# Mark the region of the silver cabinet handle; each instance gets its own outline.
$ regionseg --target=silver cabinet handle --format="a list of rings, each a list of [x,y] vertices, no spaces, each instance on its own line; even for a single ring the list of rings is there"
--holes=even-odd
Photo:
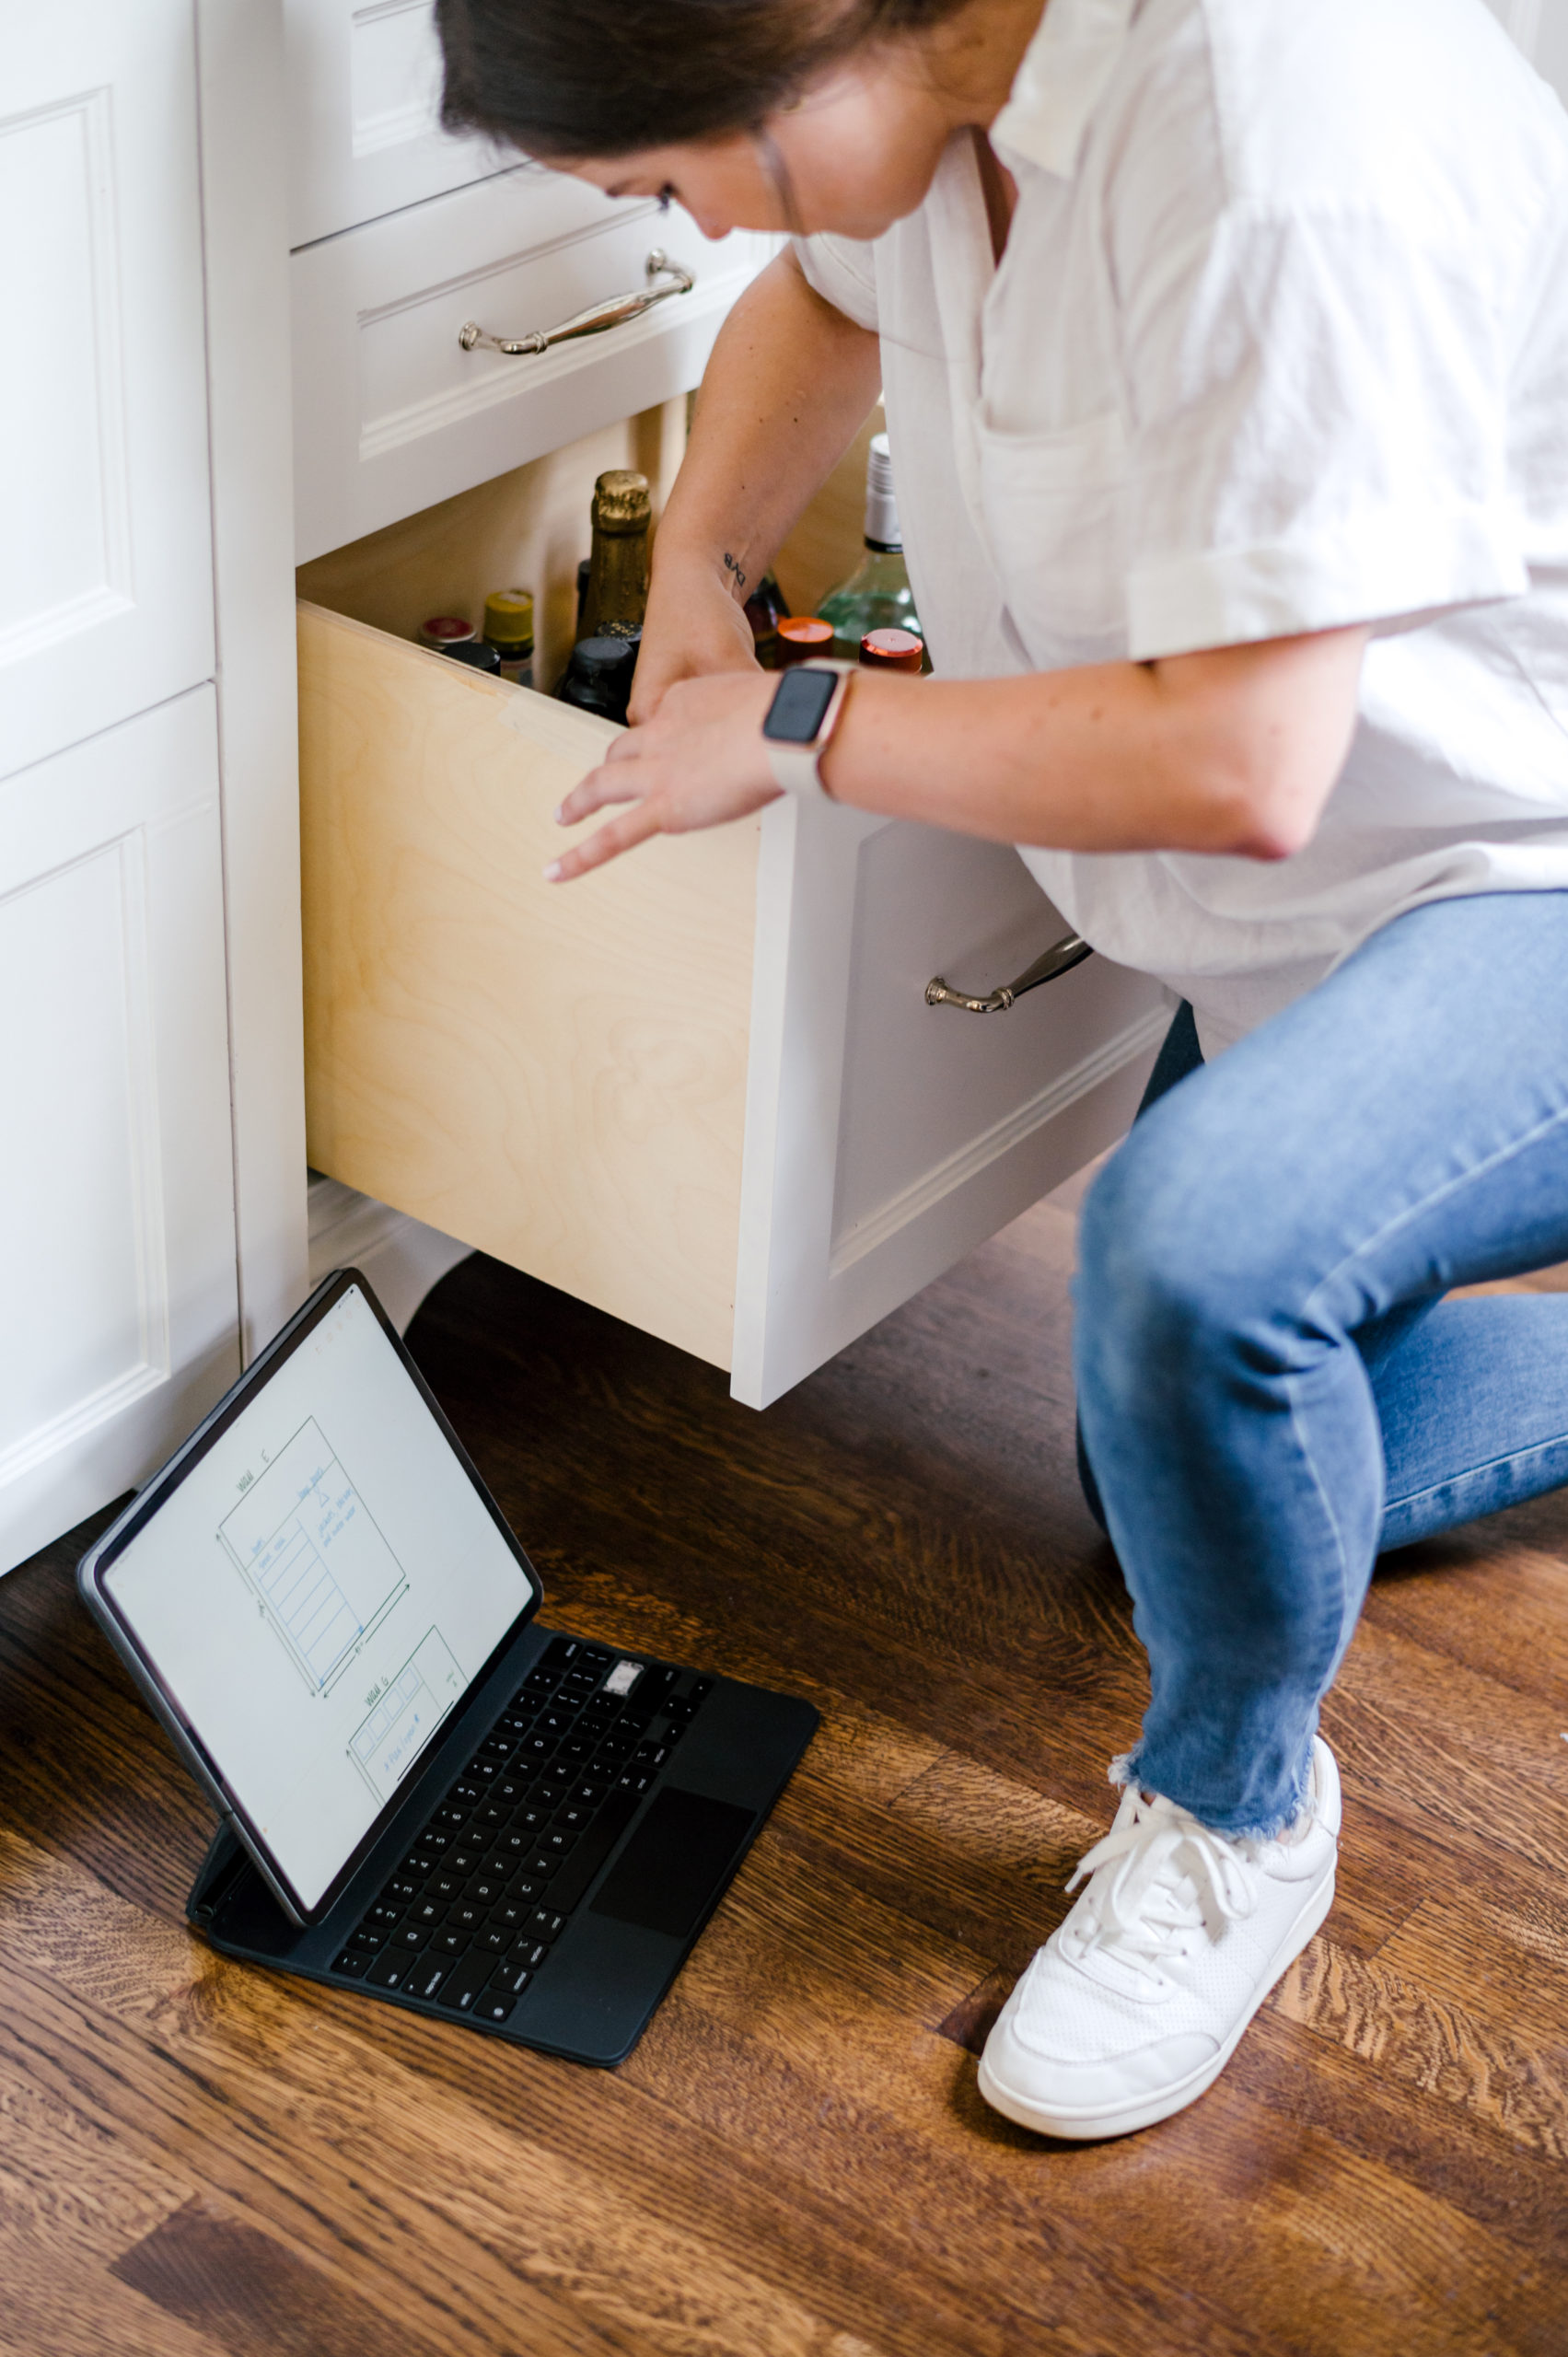
[[[605,332],[636,319],[656,305],[673,296],[689,294],[696,284],[693,275],[679,264],[670,262],[662,250],[655,249],[645,260],[646,284],[585,310],[554,327],[517,338],[500,337],[483,330],[476,320],[469,320],[459,329],[458,342],[465,352],[482,346],[509,356],[538,355],[555,344]]]
[[[1051,946],[1011,982],[999,986],[983,996],[972,996],[955,990],[941,977],[933,978],[924,988],[924,1001],[930,1006],[950,1005],[976,1014],[1009,1010],[1019,996],[1066,973],[1093,954],[1091,946],[1076,934],[1070,934]]]

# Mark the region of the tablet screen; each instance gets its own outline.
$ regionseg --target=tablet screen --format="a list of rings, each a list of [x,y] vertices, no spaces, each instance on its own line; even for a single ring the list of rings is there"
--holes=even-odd
[[[265,1379],[107,1569],[101,1585],[306,1913],[314,1909],[453,1708],[535,1594],[526,1571],[357,1284],[349,1286]]]

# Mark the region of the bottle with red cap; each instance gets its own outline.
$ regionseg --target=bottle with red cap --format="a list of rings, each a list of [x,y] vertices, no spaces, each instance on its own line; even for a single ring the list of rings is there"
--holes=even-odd
[[[865,528],[865,556],[855,571],[819,603],[818,617],[831,623],[839,644],[831,651],[846,659],[855,657],[867,633],[890,627],[923,639],[903,555],[888,436],[884,434],[872,437],[868,457]]]
[[[859,649],[859,664],[863,668],[884,672],[919,674],[923,667],[925,651],[923,640],[912,632],[899,628],[880,628],[869,632],[863,636]]]

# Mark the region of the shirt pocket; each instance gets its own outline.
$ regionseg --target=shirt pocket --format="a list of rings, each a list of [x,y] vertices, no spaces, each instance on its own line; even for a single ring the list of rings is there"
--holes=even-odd
[[[1128,526],[1128,448],[1121,414],[1112,409],[1072,428],[1041,434],[1004,432],[977,421],[980,492],[984,526],[1008,610],[1031,661],[1041,669],[1126,658],[1129,642],[1126,588]]]

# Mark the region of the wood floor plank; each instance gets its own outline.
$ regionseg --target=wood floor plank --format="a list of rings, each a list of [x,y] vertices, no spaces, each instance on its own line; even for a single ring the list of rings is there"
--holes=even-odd
[[[1077,1493],[1068,1352],[1071,1202],[1043,1204],[761,1417],[734,1409],[714,1372],[482,1260],[452,1272],[412,1329],[422,1365],[544,1574],[552,1622],[803,1692],[824,1712],[822,1731],[645,2038],[619,2073],[592,2073],[213,1957],[183,1925],[182,1897],[209,1835],[208,1816],[71,1592],[75,1535],[0,1587],[0,2349],[21,2357],[333,2357],[388,2345],[449,2357],[1554,2357],[1568,2345],[1568,1950],[1560,1861],[1568,1844],[1562,1598],[1568,1592],[1568,1498],[1539,1501],[1389,1566],[1325,1716],[1346,1776],[1347,1820],[1335,1912],[1204,2101],[1146,2136],[1080,2149],[1029,2136],[986,2109],[973,2056],[1016,1970],[1067,1903],[1061,1884],[1115,1807],[1105,1766],[1135,1736],[1147,1689],[1121,1573]]]
[[[1487,2123],[1527,2148],[1559,2163],[1568,2157],[1568,2043],[1541,2049],[1403,1979],[1378,1961],[1367,1963],[1319,1937],[1287,1971],[1272,2001],[1279,2014]]]

